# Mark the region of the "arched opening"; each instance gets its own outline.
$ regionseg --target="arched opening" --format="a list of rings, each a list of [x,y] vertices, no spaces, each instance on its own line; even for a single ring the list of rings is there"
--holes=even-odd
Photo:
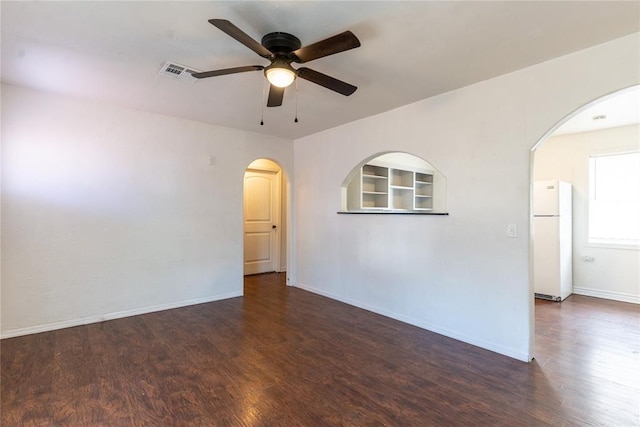
[[[434,166],[424,159],[409,153],[401,152],[385,152],[372,155],[355,166],[344,180],[341,187],[341,212],[362,213],[382,212],[387,213],[446,213],[446,178]]]
[[[260,158],[254,161],[245,169],[243,185],[243,241],[244,275],[248,275],[272,272],[285,272],[287,268],[287,251],[288,185],[287,178],[283,170],[278,163],[269,159]]]
[[[598,181],[603,173],[596,174],[595,163],[598,159],[621,158],[634,153],[637,159],[640,152],[640,86],[635,86],[600,98],[580,108],[563,119],[532,148],[531,161],[531,218],[530,225],[531,247],[530,280],[532,284],[531,300],[532,308],[532,354],[537,357],[536,337],[548,335],[548,331],[534,329],[544,313],[559,313],[561,301],[566,299],[569,304],[579,301],[593,302],[594,311],[589,318],[598,318],[597,300],[583,299],[588,296],[598,298],[610,308],[617,303],[603,300],[640,304],[640,290],[637,286],[640,276],[638,268],[638,214],[629,214],[628,210],[640,209],[638,197],[640,182],[637,176],[640,165],[630,159],[627,173],[637,177],[623,181],[625,189],[616,192],[616,204],[626,198],[636,200],[636,207],[628,200],[630,208],[608,210],[613,216],[603,219],[624,232],[611,237],[618,238],[618,243],[603,243],[594,238],[594,221],[601,213],[593,211],[599,198],[610,202],[611,187],[599,186]],[[570,192],[568,202],[569,210],[556,209],[563,201],[556,189],[564,185]],[[561,227],[563,215],[570,217],[568,226]],[[615,171],[618,178],[625,176],[621,166]],[[545,339],[545,351],[549,347]],[[627,225],[619,228],[627,220]]]

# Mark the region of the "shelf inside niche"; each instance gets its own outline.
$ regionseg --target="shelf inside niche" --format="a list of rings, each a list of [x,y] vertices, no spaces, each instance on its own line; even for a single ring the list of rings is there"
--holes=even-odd
[[[375,209],[384,209],[388,208],[389,201],[388,193],[384,192],[362,192],[362,208]]]
[[[388,194],[388,183],[387,179],[371,179],[368,177],[363,176],[362,183],[362,193],[376,193],[383,194],[381,193]]]
[[[366,164],[362,168],[362,176],[369,178],[388,178],[388,173],[389,169],[385,167],[378,166]]]
[[[418,197],[432,197],[433,195],[433,186],[431,185],[416,185],[415,190],[415,196]]]
[[[401,188],[392,188],[391,201],[391,208],[397,210],[411,210],[414,204],[413,197],[413,189]]]
[[[416,184],[421,184],[432,185],[433,183],[433,175],[419,172],[416,172],[415,180]]]
[[[397,169],[390,169],[391,180],[390,185],[396,187],[404,187],[413,188],[414,184],[414,172],[409,170]]]

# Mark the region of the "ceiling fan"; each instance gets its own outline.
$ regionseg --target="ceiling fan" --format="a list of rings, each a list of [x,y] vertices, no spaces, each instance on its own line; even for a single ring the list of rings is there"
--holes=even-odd
[[[297,77],[307,80],[346,96],[350,95],[356,91],[357,87],[314,70],[304,67],[294,69],[290,63],[304,63],[351,49],[359,47],[360,43],[357,37],[350,31],[346,31],[302,48],[299,39],[293,35],[283,32],[273,32],[265,35],[259,43],[229,21],[222,19],[210,19],[208,22],[247,47],[262,57],[272,62],[269,66],[253,65],[194,73],[191,75],[199,79],[229,74],[263,70],[266,77],[270,84],[267,106],[274,107],[282,105],[285,88],[292,84]]]

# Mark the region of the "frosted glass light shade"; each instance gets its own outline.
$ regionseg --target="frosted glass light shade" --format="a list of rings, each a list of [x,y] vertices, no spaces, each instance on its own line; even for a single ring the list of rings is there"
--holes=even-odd
[[[292,84],[296,76],[295,72],[289,69],[285,68],[273,67],[265,70],[265,74],[268,81],[274,86],[278,87],[283,88],[287,87]]]

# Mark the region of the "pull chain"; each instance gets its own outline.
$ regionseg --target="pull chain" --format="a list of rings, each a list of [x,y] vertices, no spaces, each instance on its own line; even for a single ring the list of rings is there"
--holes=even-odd
[[[294,123],[298,123],[298,79],[296,79],[295,82],[295,116]]]
[[[263,126],[264,124],[264,110],[266,87],[264,81],[263,82],[263,87],[262,96],[260,101],[261,107],[261,118],[260,125]]]

